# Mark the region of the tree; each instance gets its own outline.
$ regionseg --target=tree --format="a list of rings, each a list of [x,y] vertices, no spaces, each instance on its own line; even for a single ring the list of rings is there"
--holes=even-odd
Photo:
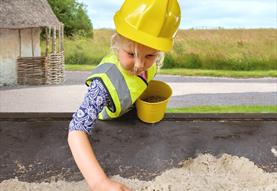
[[[85,5],[81,3],[76,2],[76,0],[48,0],[49,3],[52,8],[53,11],[60,21],[64,23],[64,27],[65,35],[71,37],[69,36],[79,35],[88,37],[93,35],[93,29],[92,24],[87,14]]]

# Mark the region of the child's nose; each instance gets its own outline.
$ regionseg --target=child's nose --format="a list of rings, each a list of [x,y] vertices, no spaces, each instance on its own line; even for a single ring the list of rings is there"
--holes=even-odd
[[[144,59],[137,58],[135,61],[135,65],[134,66],[139,69],[145,68],[144,67]]]

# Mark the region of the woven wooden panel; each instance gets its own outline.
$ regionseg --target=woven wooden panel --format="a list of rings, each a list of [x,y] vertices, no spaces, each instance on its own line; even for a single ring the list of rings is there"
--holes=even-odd
[[[64,52],[62,51],[63,52],[49,54],[47,57],[21,57],[17,59],[17,83],[20,85],[35,85],[56,84],[60,84],[64,82]]]
[[[47,84],[60,84],[64,82],[64,51],[57,53],[52,53],[48,55],[46,60],[47,66]]]
[[[46,76],[47,71],[46,66],[45,60],[46,61],[45,57],[21,57],[17,59],[17,83],[20,85],[41,85],[46,84],[47,79],[46,78],[47,74]]]

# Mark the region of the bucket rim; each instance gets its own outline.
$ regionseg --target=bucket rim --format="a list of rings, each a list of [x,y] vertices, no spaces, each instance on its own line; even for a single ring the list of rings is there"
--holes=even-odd
[[[170,98],[171,96],[168,97],[168,98],[162,101],[156,102],[152,102],[154,103],[148,102],[143,100],[139,97],[136,102],[140,101],[141,102],[144,104],[151,105],[156,105],[161,104],[167,102]]]
[[[143,94],[139,96],[137,100],[135,101],[137,102],[139,101],[143,103],[143,104],[152,105],[156,105],[161,104],[167,102],[169,102],[167,101],[171,98],[173,91],[170,85],[165,82],[164,82],[160,80],[152,80],[148,83],[154,82],[155,83],[157,82],[167,86],[170,90],[170,95],[164,100],[156,102],[153,102],[153,103],[145,101],[141,99],[142,96]]]

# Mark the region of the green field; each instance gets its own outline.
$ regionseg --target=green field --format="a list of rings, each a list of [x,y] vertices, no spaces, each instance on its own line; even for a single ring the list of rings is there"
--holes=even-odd
[[[246,106],[196,106],[192,107],[174,108],[168,108],[166,112],[171,113],[277,113],[277,105],[270,106],[264,105],[248,105]]]
[[[180,30],[177,34],[173,50],[169,53],[166,54],[163,68],[180,68],[197,69],[220,70],[248,71],[257,70],[275,70],[277,61],[277,30],[275,29],[227,30],[221,29],[219,30]],[[77,38],[65,39],[65,64],[96,65],[109,50],[110,44],[110,38],[114,31],[112,30],[104,29],[102,30],[94,30],[94,39]]]
[[[201,69],[224,70],[246,71],[257,70],[275,70],[277,61],[277,29],[263,29],[241,30],[181,30],[177,35],[175,45],[173,50],[165,60],[165,68],[194,68]]]

